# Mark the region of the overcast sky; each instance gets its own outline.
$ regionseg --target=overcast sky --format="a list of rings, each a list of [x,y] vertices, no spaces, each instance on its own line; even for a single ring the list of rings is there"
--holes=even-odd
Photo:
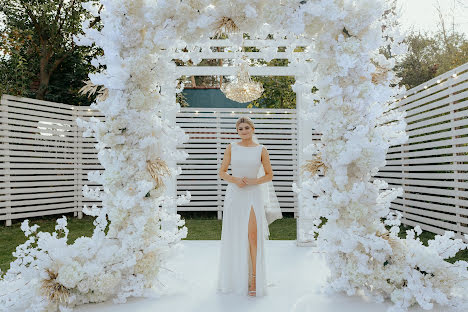
[[[468,0],[398,0],[402,11],[402,17],[401,22],[404,29],[409,29],[412,27],[416,30],[436,31],[439,23],[439,15],[437,9],[438,3],[439,3],[446,20],[446,26],[452,25],[452,16],[454,16],[457,31],[465,33],[468,37]]]

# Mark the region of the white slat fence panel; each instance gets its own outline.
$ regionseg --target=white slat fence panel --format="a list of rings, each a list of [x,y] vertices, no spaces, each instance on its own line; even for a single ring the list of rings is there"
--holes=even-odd
[[[407,111],[408,133],[411,139],[404,145],[390,147],[387,156],[387,164],[376,177],[386,180],[390,186],[402,186],[406,192],[393,202],[391,208],[403,212],[403,223],[410,225],[420,225],[423,229],[437,233],[447,230],[454,230],[459,238],[468,231],[468,63],[408,91],[399,102],[399,107]],[[82,197],[82,185],[96,186],[87,181],[87,172],[103,169],[97,158],[94,138],[82,138],[82,130],[76,126],[75,120],[78,116],[85,119],[93,116],[102,120],[103,116],[98,112],[79,107],[72,110],[70,105],[4,95],[1,100],[0,113],[0,219],[10,225],[12,219],[73,212],[80,217],[83,205],[102,204]],[[178,211],[217,211],[220,218],[226,185],[217,175],[226,144],[239,139],[235,131],[235,121],[241,113],[250,116],[256,124],[256,132],[261,144],[267,145],[275,175],[274,184],[283,212],[297,212],[297,200],[291,186],[292,182],[297,180],[297,118],[295,110],[221,108],[217,109],[193,108],[182,108],[177,115],[177,123],[189,134],[190,140],[178,147],[188,150],[190,157],[180,165],[184,171],[177,179],[177,194],[190,190],[193,200],[186,206],[178,207]],[[320,134],[313,132],[312,141],[320,140]]]
[[[75,193],[76,183],[74,174],[76,165],[74,149],[75,134],[77,129],[70,105],[4,95],[1,99],[0,111],[1,115],[0,132],[1,147],[0,190],[0,220],[6,220],[6,225],[10,225],[13,219],[73,212],[77,213],[76,198]]]
[[[463,238],[463,234],[468,234],[468,63],[467,63],[408,91],[399,101],[397,106],[407,112],[406,120],[408,125],[406,130],[409,136],[409,140],[406,144],[399,146],[391,146],[387,154],[387,164],[380,171],[376,177],[386,180],[390,187],[400,187],[404,188],[404,194],[393,201],[390,208],[403,213],[403,223],[412,226],[419,225],[422,229],[441,234],[446,230],[454,231],[457,237]]]
[[[101,208],[102,203],[83,197],[81,188],[85,185],[103,188],[88,181],[87,172],[104,169],[98,161],[94,138],[82,138],[83,129],[77,127],[75,120],[79,117],[85,120],[94,117],[103,120],[103,115],[86,107],[74,107],[64,104],[4,95],[1,100],[0,113],[1,122],[0,129],[1,150],[0,161],[0,220],[5,220],[7,225],[11,225],[11,220],[30,217],[74,212],[75,216],[82,217],[82,209],[84,205],[90,206],[94,204]],[[235,130],[235,122],[239,115],[248,114],[256,124],[256,132],[261,143],[269,149],[273,169],[275,173],[274,184],[280,204],[284,212],[296,212],[297,200],[291,185],[296,180],[297,162],[297,131],[295,110],[273,109],[236,109],[234,114],[231,109],[182,108],[175,121],[189,134],[190,140],[177,148],[188,150],[190,157],[184,162],[179,164],[183,169],[183,174],[177,177],[177,194],[190,190],[192,194],[192,201],[186,206],[177,207],[179,211],[217,211],[220,218],[227,184],[218,178],[218,171],[223,158],[226,144],[239,138]]]
[[[297,198],[292,189],[292,182],[296,181],[297,161],[297,127],[295,110],[289,109],[279,109],[199,108],[182,108],[177,115],[177,123],[189,136],[191,140],[179,147],[186,150],[190,156],[185,162],[179,164],[183,170],[182,174],[177,177],[177,193],[181,194],[188,190],[192,193],[191,201],[188,205],[178,207],[179,211],[217,211],[220,219],[227,183],[218,177],[218,171],[223,158],[225,148],[230,142],[240,140],[235,129],[235,122],[240,115],[248,115],[255,123],[255,131],[260,143],[266,146],[269,152],[274,174],[273,181],[278,199],[283,212],[297,212]]]
[[[100,163],[97,155],[97,151],[94,145],[98,142],[93,138],[83,138],[83,128],[78,128],[78,182],[79,190],[78,205],[80,213],[85,204],[88,207],[95,205],[98,207],[102,207],[102,203],[93,199],[87,198],[82,195],[82,189],[84,185],[88,185],[91,188],[99,187],[102,193],[103,189],[102,185],[89,181],[87,176],[89,172],[98,171],[103,171],[104,169]],[[99,111],[90,109],[87,107],[78,107],[77,110],[78,116],[83,120],[88,121],[92,117],[96,118],[102,121],[104,120],[104,116]]]

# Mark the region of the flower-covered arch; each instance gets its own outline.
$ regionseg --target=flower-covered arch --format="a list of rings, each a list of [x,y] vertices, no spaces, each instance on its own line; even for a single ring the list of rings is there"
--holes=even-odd
[[[387,147],[406,142],[404,113],[394,110],[394,99],[403,91],[395,87],[394,60],[379,53],[379,47],[388,47],[390,56],[401,54],[401,48],[390,3],[383,0],[281,0],[239,0],[235,1],[211,0],[152,1],[148,0],[101,0],[102,6],[86,5],[90,12],[103,21],[103,29],[86,28],[85,35],[75,40],[82,45],[96,44],[104,49],[103,56],[92,61],[95,66],[106,65],[105,72],[89,75],[92,83],[108,89],[108,97],[94,104],[105,116],[105,123],[96,119],[78,121],[86,130],[85,135],[96,137],[99,160],[106,170],[89,174],[89,180],[103,185],[105,190],[83,188],[85,195],[102,201],[103,208],[85,207],[84,212],[97,217],[92,238],[81,238],[69,246],[65,219],[59,219],[55,234],[37,233],[37,227],[24,222],[22,227],[29,240],[16,250],[17,259],[0,283],[18,292],[5,292],[0,298],[2,305],[39,311],[55,306],[63,307],[112,299],[116,302],[124,302],[128,296],[143,296],[152,288],[160,271],[187,232],[183,221],[173,210],[175,206],[189,199],[189,194],[173,199],[164,193],[165,181],[181,172],[176,163],[189,155],[175,147],[189,139],[173,120],[179,108],[174,96],[180,90],[172,54],[179,46],[186,46],[189,52],[209,48],[209,40],[217,31],[228,32],[230,40],[241,46],[243,32],[252,38],[281,37],[293,42],[299,38],[311,42],[300,72],[305,108],[298,116],[322,133],[321,144],[311,144],[301,152],[316,157],[310,163],[301,184],[295,186],[307,213],[316,219],[317,244],[325,251],[330,270],[330,289],[351,295],[361,289],[378,301],[389,297],[395,304],[392,311],[404,310],[416,302],[427,309],[434,303],[462,306],[460,277],[467,278],[467,263],[460,261],[453,265],[443,261],[467,246],[460,240],[453,240],[450,233],[438,237],[425,248],[415,236],[415,231],[410,231],[407,240],[397,238],[399,218],[389,212],[389,204],[403,190],[389,189],[384,181],[369,181],[385,163]],[[324,176],[319,178],[314,169],[324,167]],[[393,227],[388,232],[381,218]],[[327,222],[319,228],[321,217],[327,218]]]

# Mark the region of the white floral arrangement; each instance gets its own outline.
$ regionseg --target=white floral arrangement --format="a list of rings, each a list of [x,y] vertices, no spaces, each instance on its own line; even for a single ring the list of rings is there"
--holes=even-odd
[[[275,38],[286,37],[293,45],[298,39],[311,41],[306,54],[295,59],[305,62],[299,70],[297,84],[306,89],[306,110],[298,115],[323,134],[321,144],[309,146],[301,152],[311,155],[321,154],[321,164],[327,169],[324,177],[319,179],[315,173],[307,173],[303,183],[295,188],[306,204],[305,212],[316,219],[317,244],[325,252],[330,270],[329,289],[354,294],[360,289],[379,302],[387,298],[394,302],[391,312],[404,311],[415,303],[428,310],[434,303],[461,308],[466,306],[466,292],[461,288],[468,275],[466,262],[459,261],[453,264],[443,261],[468,246],[449,232],[433,239],[426,248],[416,236],[420,229],[409,231],[406,239],[397,238],[399,218],[389,212],[390,202],[402,193],[401,189],[388,189],[384,181],[370,180],[384,164],[388,146],[404,143],[408,138],[405,132],[405,113],[395,110],[395,99],[405,90],[395,87],[394,60],[379,54],[379,47],[388,46],[393,56],[401,54],[405,49],[391,10],[392,1],[376,0],[316,0],[312,1],[278,0],[184,0],[180,1],[100,0],[101,7],[91,2],[82,4],[105,26],[99,31],[84,24],[84,34],[74,39],[79,46],[94,44],[103,48],[105,54],[92,61],[93,66],[106,65],[106,71],[89,75],[91,83],[106,89],[106,96],[92,106],[105,116],[104,122],[96,118],[76,121],[86,129],[83,136],[95,136],[99,159],[105,170],[88,174],[89,181],[103,184],[103,190],[83,187],[84,195],[102,201],[103,207],[84,207],[84,213],[97,217],[92,238],[81,237],[72,244],[67,243],[68,232],[65,218],[59,219],[54,234],[37,232],[37,226],[30,227],[26,219],[21,226],[28,239],[14,253],[16,259],[0,281],[0,309],[7,311],[69,311],[75,305],[112,299],[120,304],[130,296],[145,296],[157,289],[157,277],[171,256],[177,253],[180,240],[188,234],[179,215],[164,209],[188,202],[190,193],[172,199],[163,194],[166,177],[181,174],[176,162],[185,160],[188,154],[175,147],[189,139],[181,128],[174,125],[175,114],[180,108],[174,95],[182,90],[177,85],[176,65],[171,60],[175,48],[188,47],[187,57],[199,63],[199,48],[208,50],[210,37],[222,32],[229,32],[229,38],[235,44],[241,45],[243,32],[261,40],[271,33]],[[320,216],[327,218],[328,222],[319,228]],[[276,52],[266,46],[272,59]],[[314,85],[319,91],[310,93]]]

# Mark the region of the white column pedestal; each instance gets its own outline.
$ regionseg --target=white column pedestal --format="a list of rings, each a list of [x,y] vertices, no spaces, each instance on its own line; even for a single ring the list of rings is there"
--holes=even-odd
[[[308,103],[304,103],[303,93],[309,91],[307,86],[299,84],[293,88],[296,92],[296,107],[298,130],[298,156],[297,177],[298,185],[300,185],[302,181],[301,170],[302,172],[302,167],[305,163],[307,159],[306,155],[304,155],[303,150],[308,144],[312,143],[312,126],[303,119],[304,114],[302,113],[304,108]],[[308,234],[312,228],[314,220],[306,217],[304,211],[304,204],[299,196],[298,199],[297,229],[297,238],[296,242],[297,246],[316,246],[316,243],[313,234]],[[300,79],[297,76],[296,79]]]

